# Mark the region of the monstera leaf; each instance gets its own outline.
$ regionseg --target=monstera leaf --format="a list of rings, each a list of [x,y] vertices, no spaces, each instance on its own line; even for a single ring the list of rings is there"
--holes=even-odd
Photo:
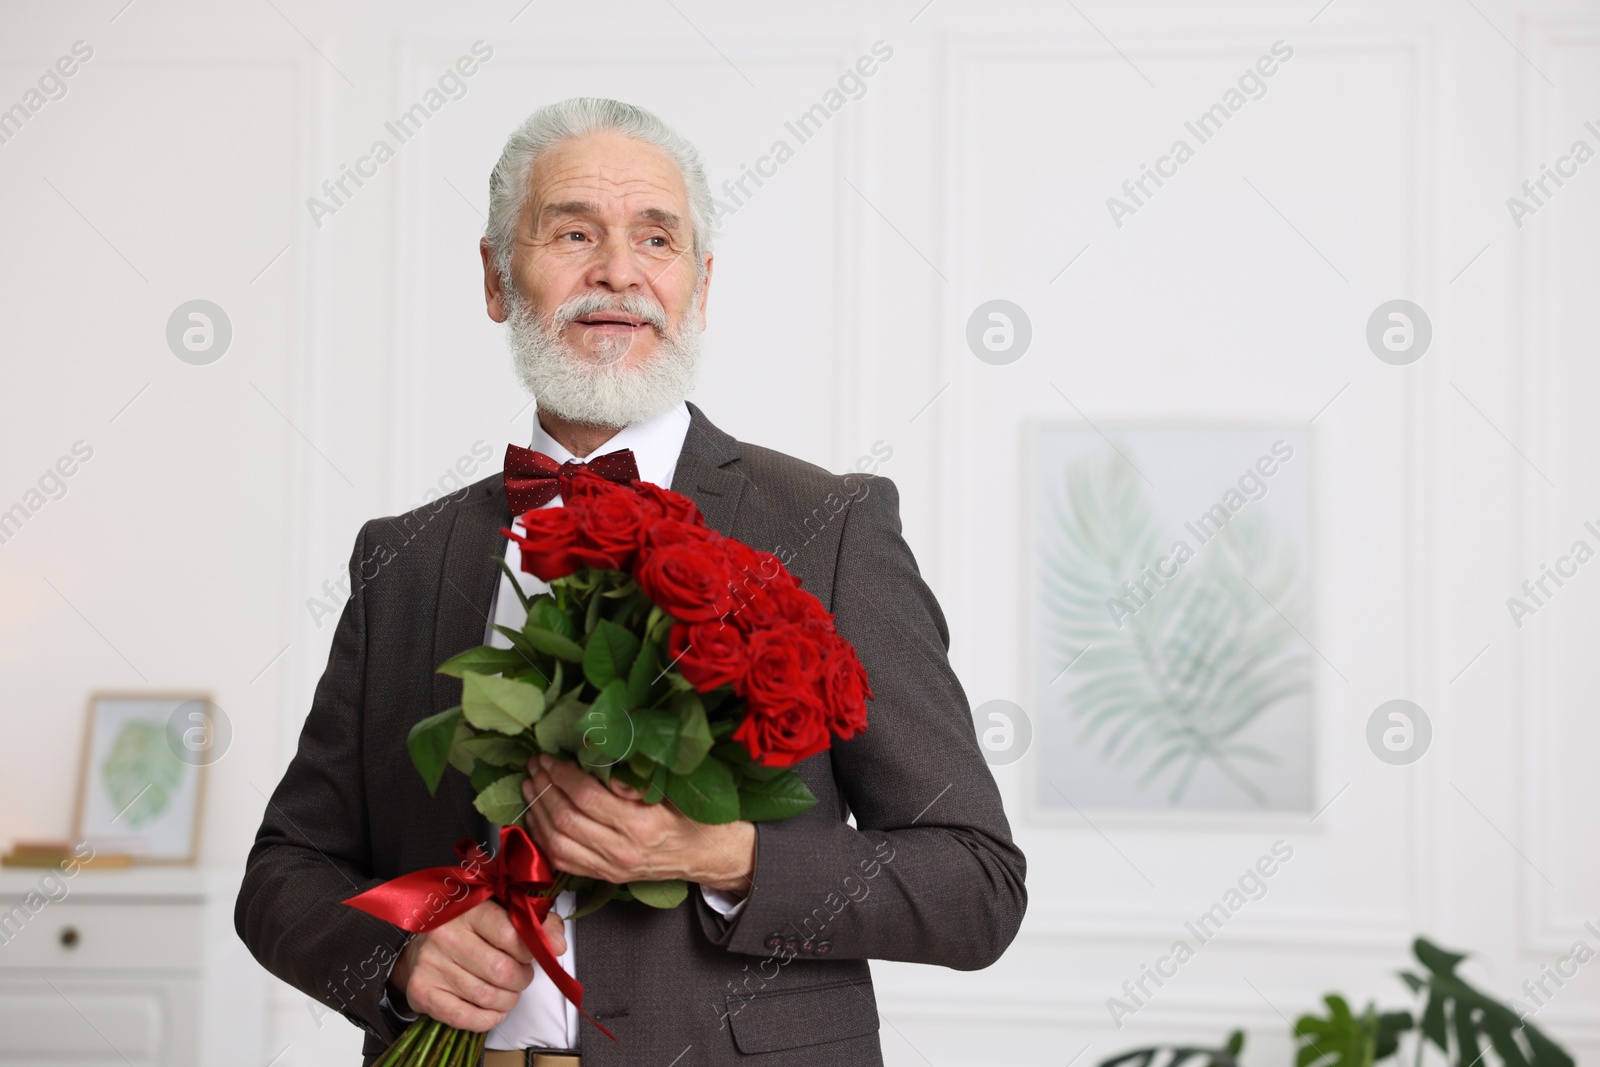
[[[181,780],[184,766],[168,746],[165,725],[155,722],[129,720],[117,731],[100,771],[109,797],[120,813],[118,820],[134,828],[140,827],[161,815],[168,807]]]
[[[1099,1067],[1149,1067],[1158,1061],[1162,1067],[1182,1067],[1191,1060],[1195,1061],[1195,1067],[1237,1067],[1237,1058],[1245,1043],[1243,1031],[1233,1031],[1222,1048],[1211,1048],[1184,1046],[1156,1046],[1129,1051],[1101,1062]]]
[[[1413,1028],[1414,1022],[1409,1012],[1391,1012],[1379,1014],[1371,1003],[1360,1017],[1355,1016],[1344,999],[1335,993],[1323,997],[1330,1013],[1324,1019],[1310,1014],[1303,1016],[1295,1023],[1295,1033],[1300,1040],[1295,1067],[1367,1067],[1392,1055],[1398,1050],[1398,1035]]]
[[[1414,955],[1429,973],[1420,975],[1402,971],[1400,977],[1417,993],[1426,997],[1420,1025],[1424,1038],[1438,1047],[1457,1064],[1480,1063],[1490,1048],[1505,1067],[1573,1067],[1575,1060],[1530,1022],[1523,1021],[1511,1007],[1479,991],[1455,974],[1455,969],[1467,956],[1445,950],[1420,937],[1413,944]]]

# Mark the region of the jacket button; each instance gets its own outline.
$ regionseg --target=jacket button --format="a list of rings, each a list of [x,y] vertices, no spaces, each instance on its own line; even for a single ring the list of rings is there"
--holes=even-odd
[[[800,944],[800,950],[803,954],[810,955],[814,952],[815,943],[812,939],[808,938]]]
[[[783,945],[784,949],[792,955],[798,952],[799,944],[799,939],[792,936],[785,939]]]
[[[770,950],[778,950],[783,946],[784,942],[783,936],[779,933],[771,933],[764,942],[766,948]]]
[[[830,954],[832,946],[830,941],[823,940],[816,943],[814,949],[815,954],[819,956]]]

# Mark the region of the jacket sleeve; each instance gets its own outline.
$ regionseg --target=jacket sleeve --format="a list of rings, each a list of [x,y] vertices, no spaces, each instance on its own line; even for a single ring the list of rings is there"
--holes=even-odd
[[[249,857],[235,912],[236,929],[254,956],[267,970],[386,1042],[394,1041],[405,1024],[381,1004],[387,977],[408,935],[397,927],[341,903],[384,880],[371,877],[368,820],[362,753],[367,627],[362,565],[371,524],[358,537],[350,565],[352,594],[338,622],[327,667],[317,687],[295,755],[271,799]]]
[[[902,536],[896,487],[888,478],[874,477],[845,512],[832,598],[837,628],[856,648],[874,694],[865,731],[829,750],[835,779],[857,823],[813,818],[758,823],[755,873],[745,908],[730,925],[701,908],[702,925],[712,940],[739,954],[772,955],[778,934],[827,942],[829,958],[900,960],[973,970],[995,963],[1019,929],[1026,904],[1024,856],[1013,842],[996,785],[980,750],[966,697],[948,659],[949,636],[944,616]]]

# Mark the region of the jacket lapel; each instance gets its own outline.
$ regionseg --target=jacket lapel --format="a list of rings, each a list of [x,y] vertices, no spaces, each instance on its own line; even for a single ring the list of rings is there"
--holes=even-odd
[[[508,510],[501,475],[469,488],[472,497],[456,511],[445,552],[437,600],[433,655],[433,668],[456,654],[482,644],[490,616],[504,552],[505,538],[499,531],[508,524]],[[460,701],[461,681],[435,673],[433,677],[434,713],[442,712]]]
[[[695,404],[689,402],[690,424],[670,488],[694,500],[707,524],[725,536],[730,535],[745,483],[743,475],[725,466],[740,456],[736,439],[712,424]]]

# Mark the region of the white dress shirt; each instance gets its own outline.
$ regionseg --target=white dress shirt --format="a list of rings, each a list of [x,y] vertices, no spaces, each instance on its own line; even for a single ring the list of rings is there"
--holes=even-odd
[[[551,1048],[578,1048],[580,1020],[576,1008],[564,998],[549,977],[536,967],[535,977],[507,1018],[489,1034],[485,1047],[492,1049]],[[632,449],[641,479],[669,489],[691,418],[683,401],[652,419],[625,427],[586,458],[590,459],[620,449]],[[495,647],[508,648],[511,642],[493,624],[519,630],[527,619],[519,599],[510,588],[512,578],[502,573],[485,641]],[[549,590],[545,582],[520,570],[520,545],[508,539],[504,559],[527,597]],[[531,447],[561,462],[576,458],[549,435],[535,418]],[[709,906],[731,919],[742,909],[743,900],[717,890],[700,887]],[[558,962],[578,981],[582,979],[575,967],[575,920],[565,921],[567,949]],[[568,916],[575,910],[575,894],[570,891],[558,895],[555,911]],[[560,506],[559,494],[544,507]],[[512,525],[519,532],[525,532],[518,521]]]

